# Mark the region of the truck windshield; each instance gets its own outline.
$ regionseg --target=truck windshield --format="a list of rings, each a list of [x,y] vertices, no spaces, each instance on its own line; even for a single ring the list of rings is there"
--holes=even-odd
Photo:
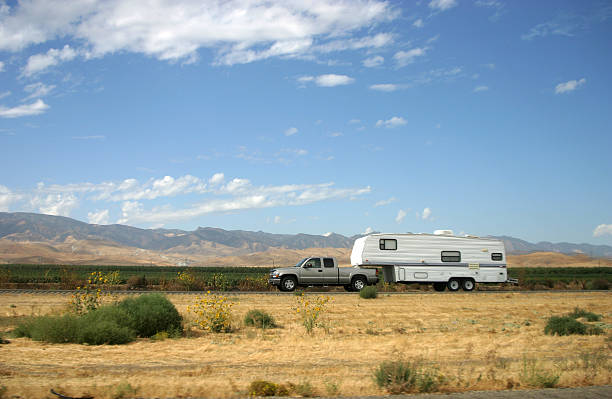
[[[307,260],[311,258],[304,258],[298,262],[294,267],[301,267],[301,265]]]

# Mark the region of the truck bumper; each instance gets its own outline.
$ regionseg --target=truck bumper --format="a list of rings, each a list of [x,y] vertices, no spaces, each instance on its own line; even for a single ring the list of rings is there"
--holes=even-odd
[[[281,281],[281,279],[279,278],[270,278],[269,277],[268,282],[270,285],[276,286],[280,285]]]

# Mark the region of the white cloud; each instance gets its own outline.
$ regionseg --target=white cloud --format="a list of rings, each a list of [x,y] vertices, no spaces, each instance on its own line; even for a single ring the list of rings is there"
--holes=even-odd
[[[367,227],[363,233],[365,235],[371,234],[374,231],[372,227]]]
[[[0,61],[0,72],[3,72],[4,70],[4,62]]]
[[[376,127],[380,127],[393,128],[408,124],[407,123],[407,122],[403,117],[399,117],[395,116],[387,120],[378,120],[376,124]]]
[[[14,193],[8,188],[6,186],[0,185],[0,211],[5,212],[9,210],[9,205],[14,202],[16,202],[19,198],[19,196]]]
[[[478,86],[473,89],[473,92],[479,92],[488,91],[490,87],[482,85],[480,86]]]
[[[327,0],[315,0],[306,2],[277,0],[269,1],[234,0],[205,2],[188,0],[178,1],[128,2],[121,0],[57,2],[46,0],[32,0],[9,7],[5,5],[0,10],[3,33],[0,37],[0,50],[18,51],[29,46],[60,38],[71,39],[84,45],[86,57],[96,57],[123,51],[141,53],[162,60],[196,60],[200,48],[213,49],[215,56],[214,63],[228,65],[251,62],[272,57],[304,57],[315,51],[336,51],[379,46],[389,41],[390,33],[361,37],[360,33],[397,17],[400,13],[387,2],[372,0],[337,1]]]
[[[378,91],[388,92],[392,92],[397,90],[401,88],[401,86],[397,84],[374,84],[369,87],[370,89]]]
[[[222,173],[216,173],[209,179],[209,183],[212,185],[217,185],[223,183],[224,179],[224,174]]]
[[[352,124],[360,124],[361,122],[361,120],[359,119],[352,119],[347,123]]]
[[[430,208],[427,207],[423,209],[422,215],[422,219],[425,220],[430,219],[432,212]]]
[[[338,131],[337,131],[330,133],[330,137],[334,137],[334,138],[343,136],[343,133]]]
[[[393,57],[399,67],[403,67],[414,62],[417,57],[424,56],[428,48],[415,48],[407,51],[398,51]]]
[[[65,216],[70,216],[70,212],[78,205],[78,199],[73,193],[57,193],[55,194],[51,194],[44,196],[36,196],[29,201],[33,207],[43,214]]]
[[[62,185],[46,185],[41,182],[32,190],[17,195],[8,188],[0,185],[0,209],[8,209],[9,205],[15,203],[22,209],[30,209],[49,214],[69,216],[70,212],[78,205],[83,204],[121,202],[119,223],[143,223],[152,224],[187,219],[217,212],[231,212],[254,209],[293,206],[301,206],[324,201],[354,199],[371,192],[371,187],[351,188],[338,188],[332,183],[255,186],[246,178],[234,178],[224,185],[225,177],[221,172],[209,179],[210,187],[202,179],[189,175],[176,178],[169,176],[144,182],[129,178],[119,182],[85,183],[74,183]],[[160,200],[163,198],[185,196],[189,194],[198,194],[192,197],[192,202],[177,208]],[[89,209],[88,217],[101,223],[109,221],[102,211]],[[157,205],[149,208],[147,201],[154,201]],[[287,224],[292,221],[284,220]],[[106,205],[103,209],[109,209]]]
[[[385,200],[381,200],[375,203],[374,205],[375,207],[382,206],[386,205],[391,204],[391,203],[396,201],[396,198],[394,197],[390,197],[389,199]]]
[[[378,55],[365,59],[362,64],[366,67],[370,68],[379,66],[383,64],[384,62],[384,57]]]
[[[594,237],[598,237],[606,235],[612,235],[612,224],[600,224],[594,229],[593,234]]]
[[[0,94],[0,99],[2,99],[11,95],[11,92],[10,91],[6,91],[1,93]]]
[[[274,219],[274,223],[276,224],[280,224],[281,222],[281,217],[279,216],[275,216]]]
[[[35,115],[41,114],[47,110],[50,107],[40,99],[39,99],[33,103],[17,106],[12,108],[8,108],[0,106],[0,117],[5,118],[14,118]]]
[[[189,219],[211,213],[231,212],[285,206],[301,206],[317,202],[350,198],[366,194],[372,191],[370,187],[351,189],[334,188],[332,183],[305,185],[268,186],[256,187],[248,183],[241,183],[239,189],[233,191],[234,197],[225,199],[213,199],[195,204],[189,207],[181,209],[173,209],[169,207],[157,207],[145,211],[141,203],[125,203],[122,209],[123,216],[119,223],[155,223]]]
[[[295,127],[291,127],[284,131],[285,136],[291,136],[297,133],[298,133],[298,129]]]
[[[23,69],[22,74],[25,76],[30,76],[34,74],[39,73],[52,66],[55,66],[63,62],[69,61],[73,59],[77,56],[77,52],[68,45],[65,45],[63,49],[60,50],[56,49],[49,49],[46,54],[38,54],[30,56],[26,65]]]
[[[443,11],[447,10],[454,7],[458,4],[456,0],[433,0],[429,3],[429,7],[436,10]]]
[[[397,223],[401,223],[404,219],[406,216],[406,211],[405,211],[401,209],[398,212],[397,216],[396,216],[395,220]]]
[[[571,80],[563,83],[559,83],[555,88],[555,93],[558,94],[568,93],[571,92],[575,90],[586,83],[586,80],[587,79],[583,78],[579,80]]]
[[[315,82],[318,86],[325,87],[333,87],[341,85],[346,85],[350,84],[354,82],[354,78],[345,75],[329,74],[324,74],[326,75],[321,75],[315,78]]]
[[[323,87],[332,87],[341,85],[345,85],[353,83],[355,79],[345,75],[329,74],[314,76],[302,76],[297,79],[300,84],[305,85],[306,83],[313,82],[318,86]]]
[[[422,19],[420,18],[416,20],[413,24],[414,27],[421,28],[424,26],[424,23]]]
[[[109,210],[101,210],[103,211],[89,212],[88,213],[88,221],[90,224],[94,224],[103,225],[109,224]]]
[[[54,85],[50,85],[48,86],[40,82],[30,84],[24,87],[24,90],[29,93],[30,93],[27,97],[22,100],[26,101],[33,98],[40,98],[45,96],[51,93],[56,86]]]

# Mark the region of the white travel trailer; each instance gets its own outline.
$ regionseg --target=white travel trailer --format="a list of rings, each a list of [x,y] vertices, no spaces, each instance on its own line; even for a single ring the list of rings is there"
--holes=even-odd
[[[499,283],[508,282],[505,250],[503,242],[499,240],[469,236],[461,237],[452,235],[452,231],[438,231],[434,234],[373,234],[357,239],[354,244],[351,256],[351,263],[355,266],[383,267],[384,281],[402,283],[424,283],[433,284],[435,291],[444,291],[447,287],[451,291],[456,291],[461,288],[466,291],[472,291],[477,283]]]

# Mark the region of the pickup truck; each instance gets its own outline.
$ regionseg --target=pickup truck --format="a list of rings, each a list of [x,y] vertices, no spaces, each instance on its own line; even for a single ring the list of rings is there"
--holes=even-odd
[[[348,291],[359,291],[368,285],[375,285],[378,281],[378,269],[368,269],[357,267],[347,267],[339,268],[336,259],[331,257],[308,257],[301,260],[293,267],[271,269],[269,276],[269,284],[276,286],[282,291],[292,291],[301,286],[343,286]]]

